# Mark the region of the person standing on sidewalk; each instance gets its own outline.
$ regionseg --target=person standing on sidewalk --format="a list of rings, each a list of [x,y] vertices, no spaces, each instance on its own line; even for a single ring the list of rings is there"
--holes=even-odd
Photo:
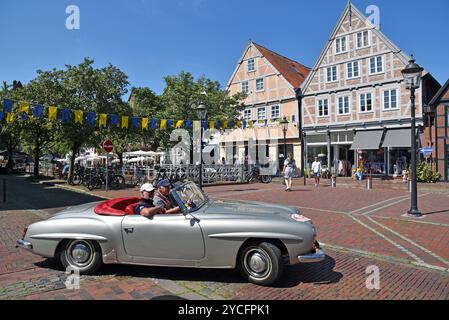
[[[315,161],[312,163],[312,167],[311,167],[315,181],[315,187],[318,187],[320,182],[321,169],[321,163],[318,159],[318,157],[315,157]]]
[[[292,154],[290,153],[289,153],[286,160],[285,159],[284,164],[283,175],[285,180],[286,186],[286,190],[284,191],[288,191],[291,192],[292,183],[292,179],[295,175],[296,168],[296,164]]]

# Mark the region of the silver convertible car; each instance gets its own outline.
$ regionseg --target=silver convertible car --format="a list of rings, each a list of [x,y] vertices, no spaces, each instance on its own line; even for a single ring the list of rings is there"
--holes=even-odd
[[[132,264],[156,266],[211,268],[238,268],[248,281],[261,285],[271,285],[279,279],[286,264],[310,263],[321,261],[326,257],[316,240],[316,229],[311,220],[301,215],[298,209],[284,206],[252,202],[211,199],[191,181],[174,187],[170,194],[183,210],[181,214],[162,214],[147,218],[133,213],[139,198],[123,198],[91,203],[65,209],[46,220],[32,224],[24,231],[23,238],[17,241],[17,245],[43,257],[59,259],[63,266],[78,269],[81,274],[91,274],[104,264]]]

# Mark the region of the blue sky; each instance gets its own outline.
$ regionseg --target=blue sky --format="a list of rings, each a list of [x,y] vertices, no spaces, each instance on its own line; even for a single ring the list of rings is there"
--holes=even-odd
[[[329,0],[313,1],[297,0],[259,1],[251,0],[108,0],[39,0],[0,0],[0,81],[18,79],[25,83],[35,77],[37,69],[61,68],[66,64],[79,64],[85,56],[95,59],[97,68],[112,63],[128,74],[131,86],[147,86],[161,94],[164,87],[163,76],[176,74],[183,70],[191,72],[196,76],[205,75],[226,85],[249,39],[311,67],[315,62],[346,5],[347,0]],[[363,12],[368,5],[376,5],[380,8],[382,31],[397,45],[408,54],[413,53],[420,64],[432,73],[442,85],[449,77],[449,44],[447,32],[447,14],[449,10],[449,0],[394,0],[353,0],[354,4]],[[67,15],[65,11],[67,6],[74,4],[80,8],[81,23],[80,30],[67,30],[65,26]]]

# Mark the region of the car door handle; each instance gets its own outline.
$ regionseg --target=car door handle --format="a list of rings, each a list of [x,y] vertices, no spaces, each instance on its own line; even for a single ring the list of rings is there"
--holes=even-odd
[[[124,228],[124,230],[127,234],[132,233],[134,232],[134,228]]]

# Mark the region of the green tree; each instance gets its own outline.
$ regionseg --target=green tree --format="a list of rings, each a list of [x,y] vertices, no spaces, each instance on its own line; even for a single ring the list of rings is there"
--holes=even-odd
[[[93,67],[94,60],[86,58],[83,62],[76,66],[66,65],[66,69],[63,73],[63,78],[62,83],[64,91],[64,95],[62,105],[69,107],[73,110],[80,110],[84,112],[94,112],[97,116],[101,113],[122,115],[126,108],[126,103],[123,102],[121,97],[127,92],[128,80],[126,74],[116,67],[110,64],[106,67],[98,69]],[[62,123],[61,138],[69,143],[72,155],[70,168],[70,176],[73,175],[74,160],[81,147],[98,147],[105,136],[110,134],[109,130],[98,129],[98,118],[95,126],[90,126],[84,117],[82,124],[74,122],[74,120]]]
[[[184,119],[197,120],[197,107],[200,102],[204,103],[207,109],[207,119],[211,120],[226,121],[236,121],[244,107],[243,101],[246,96],[243,92],[231,96],[226,90],[222,89],[220,83],[207,78],[203,76],[196,80],[191,73],[182,71],[179,75],[165,77],[166,87],[161,97],[163,106],[163,116],[168,119]],[[163,141],[166,146],[170,146],[169,139],[169,132],[166,132]],[[193,160],[193,148],[191,147],[190,158],[191,164]],[[193,145],[192,134],[192,128],[189,128],[191,139],[191,145]]]
[[[17,150],[21,142],[21,126],[19,122],[15,121],[12,123],[7,123],[6,118],[6,114],[3,114],[3,118],[0,122],[2,126],[2,130],[0,133],[0,150],[6,148],[8,160],[6,168],[7,171],[11,171],[14,167],[14,163],[13,159],[14,151]],[[4,80],[0,92],[0,103],[3,104],[3,99],[16,99],[19,95],[18,90],[13,90],[13,85],[8,85]]]

